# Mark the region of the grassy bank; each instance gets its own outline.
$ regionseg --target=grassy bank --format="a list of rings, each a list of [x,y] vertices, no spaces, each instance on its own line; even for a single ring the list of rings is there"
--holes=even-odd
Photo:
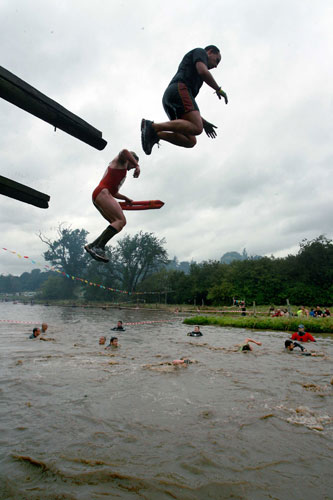
[[[288,318],[282,318],[278,317],[274,318],[266,317],[246,317],[206,316],[195,316],[190,318],[186,318],[184,321],[185,324],[194,325],[209,325],[228,326],[246,328],[285,331],[297,331],[297,328],[300,323],[304,324],[306,331],[317,333],[333,333],[333,318],[327,318],[307,319],[302,317],[302,319],[296,317]]]

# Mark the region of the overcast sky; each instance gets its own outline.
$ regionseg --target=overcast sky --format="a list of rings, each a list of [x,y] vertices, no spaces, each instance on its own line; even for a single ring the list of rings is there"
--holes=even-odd
[[[36,237],[39,231],[53,239],[58,223],[65,222],[73,228],[85,228],[93,239],[107,226],[91,202],[91,195],[110,160],[124,147],[136,151],[140,157],[141,175],[138,180],[129,175],[121,191],[133,199],[162,199],[166,205],[159,211],[127,212],[128,224],[122,234],[148,230],[165,239],[169,257],[177,256],[181,260],[218,259],[227,251],[247,249],[248,254],[284,256],[297,251],[299,241],[324,234],[332,238],[332,163],[333,157],[332,118],[333,0],[193,0],[184,2],[152,0],[0,0],[0,64],[101,131],[109,145],[101,152],[72,137],[1,99],[0,144],[1,174],[50,195],[50,209],[43,210],[0,195],[0,245],[40,261],[45,245]],[[201,134],[195,148],[188,150],[164,143],[148,157],[142,152],[140,138],[140,122],[142,117],[159,121],[167,120],[161,102],[163,93],[184,54],[193,48],[214,44],[221,48],[222,62],[211,74],[228,94],[230,104],[226,105],[204,83],[197,100],[202,116],[218,126],[216,140]],[[0,249],[0,273],[20,274],[36,267]]]

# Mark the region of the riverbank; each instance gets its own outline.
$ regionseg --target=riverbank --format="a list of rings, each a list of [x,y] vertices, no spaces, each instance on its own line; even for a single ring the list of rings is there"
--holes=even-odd
[[[140,301],[123,301],[115,302],[85,301],[82,299],[62,299],[44,300],[36,298],[29,300],[26,297],[12,297],[2,298],[2,301],[32,305],[56,306],[72,308],[82,308],[118,309],[157,311],[184,314],[209,315],[224,315],[236,317],[246,314],[246,318],[253,316],[262,317],[270,317],[270,305],[262,305],[254,307],[248,306],[244,313],[239,307],[231,306],[197,306],[193,304],[177,304],[151,303]],[[290,313],[296,317],[296,313],[299,307],[294,305],[290,305]],[[286,307],[276,305],[275,309],[282,309]],[[302,316],[299,322],[303,322]]]
[[[251,317],[205,316],[198,315],[184,320],[184,324],[195,325],[212,325],[254,329],[286,331],[292,332],[297,330],[298,326],[300,323],[304,324],[306,331],[316,333],[333,333],[333,318],[317,318],[311,319],[295,317],[288,318],[274,317],[276,318],[266,317],[261,317],[249,316]]]

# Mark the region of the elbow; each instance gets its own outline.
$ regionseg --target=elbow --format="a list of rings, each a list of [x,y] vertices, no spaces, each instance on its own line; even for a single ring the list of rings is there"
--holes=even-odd
[[[128,155],[130,154],[128,150],[126,149],[124,149],[120,151],[118,156],[120,160],[126,161],[128,159]]]

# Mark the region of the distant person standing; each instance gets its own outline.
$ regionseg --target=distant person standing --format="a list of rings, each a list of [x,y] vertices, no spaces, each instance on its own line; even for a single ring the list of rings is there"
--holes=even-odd
[[[216,138],[215,126],[204,119],[201,115],[195,99],[201,87],[204,82],[215,91],[219,99],[224,98],[226,105],[228,101],[227,95],[217,83],[209,71],[216,68],[221,60],[220,50],[214,45],[210,45],[205,48],[196,48],[187,53],[182,60],[175,75],[166,89],[162,100],[164,109],[170,121],[156,124],[152,121],[143,119],[141,123],[141,137],[143,150],[149,156],[153,146],[163,140],[175,145],[187,148],[193,148],[197,142],[196,136],[201,134],[204,129],[208,137]]]
[[[305,333],[305,328],[303,324],[300,324],[298,327],[298,331],[293,334],[291,338],[291,340],[294,340],[302,342],[307,342],[309,341],[316,342],[316,340],[310,333],[306,332]]]

